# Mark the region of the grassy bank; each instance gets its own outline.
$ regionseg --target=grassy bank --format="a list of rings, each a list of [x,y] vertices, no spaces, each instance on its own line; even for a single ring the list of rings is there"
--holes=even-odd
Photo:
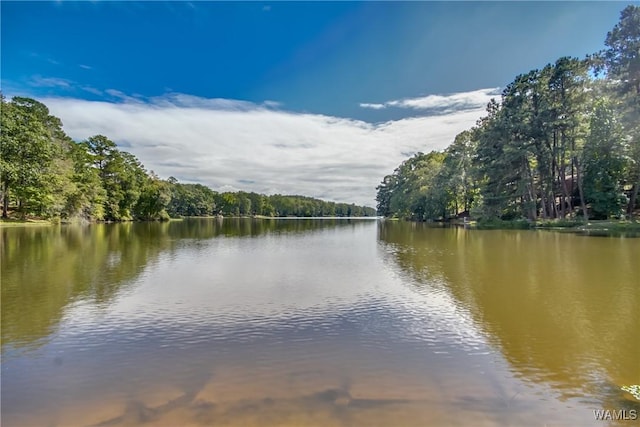
[[[36,219],[28,219],[24,220],[16,219],[8,218],[10,219],[0,219],[0,227],[12,227],[35,226],[46,226],[54,224],[50,220]]]
[[[533,227],[532,223],[524,219],[514,220],[488,219],[490,220],[478,220],[475,224],[475,228],[481,230],[488,230],[511,229],[529,229]]]
[[[489,220],[480,220],[475,223],[475,228],[488,230],[507,229],[538,229],[557,230],[581,232],[613,232],[618,233],[625,232],[640,233],[640,222],[636,221],[622,220],[591,220],[587,222],[580,220],[565,219],[557,220],[546,220],[530,221],[522,219],[516,220],[508,220],[493,219]]]
[[[622,220],[616,221],[605,220],[603,221],[590,221],[586,224],[582,224],[576,228],[582,231],[602,231],[625,232],[640,232],[640,222],[636,221],[626,221]]]
[[[603,231],[626,232],[640,232],[640,222],[636,221],[620,220],[591,220],[587,222],[579,220],[556,220],[550,221],[540,221],[536,222],[534,228],[547,229],[574,229],[578,231]]]
[[[13,227],[36,226],[46,226],[63,224],[67,225],[80,224],[93,224],[116,223],[141,222],[160,222],[158,221],[145,221],[141,220],[131,221],[117,221],[113,222],[109,221],[88,221],[76,218],[63,220],[56,218],[50,220],[46,219],[37,219],[33,218],[25,219],[9,218],[7,219],[0,219],[0,227]],[[184,218],[171,218],[162,221],[182,221]]]

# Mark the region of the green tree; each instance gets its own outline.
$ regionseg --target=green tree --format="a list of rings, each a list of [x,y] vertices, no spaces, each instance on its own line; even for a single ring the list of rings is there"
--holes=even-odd
[[[385,176],[381,184],[376,188],[377,192],[376,198],[377,204],[377,214],[387,217],[391,216],[395,213],[391,208],[391,199],[398,186],[398,177],[396,173]]]
[[[64,209],[65,216],[68,218],[78,217],[84,220],[100,220],[104,219],[104,205],[106,198],[106,192],[103,187],[98,170],[93,165],[93,161],[84,144],[71,143],[70,146],[69,154],[73,162],[73,174],[71,180],[72,185],[66,196],[66,205]]]
[[[149,178],[144,168],[137,158],[130,153],[118,151],[116,144],[103,135],[97,135],[87,139],[83,144],[89,154],[92,163],[97,170],[103,187],[106,193],[104,205],[104,219],[116,221],[131,220],[135,217],[135,208],[142,191],[148,183]]]
[[[401,164],[392,175],[385,177],[382,183],[378,187],[378,213],[382,215],[414,219],[418,220],[435,219],[446,216],[446,201],[440,187],[438,187],[436,178],[442,168],[446,154],[432,150],[429,154],[418,153]]]
[[[476,178],[481,184],[482,207],[478,211],[482,218],[501,218],[508,219],[520,217],[526,214],[522,209],[524,202],[529,208],[535,198],[534,177],[530,166],[533,160],[529,144],[533,143],[526,135],[524,127],[531,118],[521,116],[522,110],[514,106],[523,101],[520,95],[522,90],[516,85],[506,88],[503,97],[503,105],[508,105],[502,108],[495,102],[490,103],[487,110],[489,115],[480,121],[477,131],[478,144],[475,156],[475,160],[478,165]]]
[[[617,216],[623,213],[627,201],[621,185],[625,164],[625,149],[622,137],[622,129],[615,116],[612,108],[606,100],[599,100],[596,104],[591,120],[590,131],[584,150],[584,189],[586,201],[590,204],[593,219],[606,219],[612,216]]]
[[[169,216],[166,210],[171,199],[170,183],[160,180],[155,174],[151,174],[145,181],[141,188],[139,196],[134,207],[134,215],[136,218],[148,221],[153,220],[168,220]]]
[[[620,100],[618,107],[622,125],[630,145],[630,162],[625,179],[631,186],[629,202],[627,208],[627,213],[632,214],[637,202],[640,189],[640,6],[629,5],[621,13],[619,21],[607,35],[605,41],[606,48],[600,55],[607,71],[607,76]]]
[[[2,217],[7,218],[11,197],[17,202],[17,210],[23,217],[30,213],[43,216],[51,216],[51,208],[54,203],[54,158],[59,155],[59,147],[54,142],[54,138],[62,136],[61,123],[58,119],[50,115],[46,105],[29,98],[14,97],[9,103],[2,99],[1,125],[2,129],[0,149],[0,185],[2,189],[3,208]]]
[[[438,185],[446,195],[446,203],[450,208],[452,214],[457,215],[461,212],[469,212],[479,197],[477,184],[474,178],[475,172],[475,168],[473,162],[476,146],[473,131],[464,131],[455,137],[454,141],[445,151],[446,156],[444,160],[440,181]]]
[[[636,96],[640,96],[640,6],[628,5],[621,13],[619,22],[614,27],[607,35],[605,41],[607,48],[602,53],[607,71],[609,77],[619,80],[621,92],[626,93],[633,92]]]

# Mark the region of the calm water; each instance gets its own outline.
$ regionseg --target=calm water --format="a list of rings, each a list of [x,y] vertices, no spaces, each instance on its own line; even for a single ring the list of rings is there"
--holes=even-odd
[[[511,425],[515,426],[608,425],[594,419],[593,409],[640,410],[640,404],[618,389],[623,384],[640,384],[640,239],[598,238],[550,232],[435,229],[416,224],[368,220],[300,220],[202,219],[160,224],[125,224],[2,229],[2,426],[119,426],[123,425],[320,426]]]

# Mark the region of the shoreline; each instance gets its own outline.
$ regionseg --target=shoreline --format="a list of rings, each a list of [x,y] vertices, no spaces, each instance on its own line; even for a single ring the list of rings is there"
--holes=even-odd
[[[164,220],[139,220],[117,221],[81,221],[77,220],[67,221],[39,219],[27,219],[23,220],[17,219],[0,219],[0,228],[40,226],[73,225],[106,224],[129,223],[140,223],[169,222],[182,221],[186,219],[250,219],[277,220],[288,219],[290,220],[303,219],[378,219],[382,217],[370,216],[319,216],[305,217],[283,216],[244,215],[236,216],[220,216],[190,216],[171,218]]]
[[[454,221],[433,223],[443,226],[463,226],[470,229],[479,230],[511,230],[515,229],[530,230],[544,230],[560,232],[583,233],[636,233],[640,234],[640,221],[634,220],[592,220],[587,222],[570,220],[560,220],[529,222],[525,220],[494,220],[485,222],[473,220],[466,222],[455,220]],[[0,219],[0,228],[55,226],[60,225],[131,223],[156,222],[169,222],[182,221],[186,219],[243,219],[278,220],[300,220],[323,219],[343,220],[356,219],[382,219],[386,221],[402,221],[398,218],[370,217],[338,217],[334,216],[318,217],[291,217],[287,216],[275,217],[258,215],[248,216],[198,216],[173,218],[163,221],[93,221],[89,222],[77,221],[62,221],[38,219]]]

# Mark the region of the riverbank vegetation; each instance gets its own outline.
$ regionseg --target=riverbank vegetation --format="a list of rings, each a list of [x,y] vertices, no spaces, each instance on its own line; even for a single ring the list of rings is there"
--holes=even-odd
[[[173,178],[169,178],[168,182],[171,187],[170,201],[167,207],[167,212],[171,217],[190,216],[206,216],[219,215],[228,216],[299,217],[321,217],[328,216],[347,217],[376,216],[376,211],[372,208],[353,204],[329,202],[305,196],[265,195],[252,192],[228,192],[218,193],[200,184],[180,184]]]
[[[10,102],[1,97],[0,185],[3,224],[13,223],[17,220],[49,219],[55,221],[99,221],[166,220],[171,217],[223,215],[228,216],[255,215],[270,216],[375,216],[374,208],[352,204],[328,202],[304,196],[264,195],[240,191],[219,193],[201,184],[179,183],[173,176],[166,180],[147,170],[135,156],[119,149],[115,143],[103,135],[97,135],[80,142],[73,141],[63,130],[61,119],[51,115],[45,105],[31,98],[15,97]]]
[[[378,213],[384,216],[426,221],[443,221],[470,216],[478,221],[478,225],[488,228],[528,228],[538,221],[574,222],[592,219],[633,218],[639,208],[638,195],[640,188],[640,6],[628,6],[621,13],[620,22],[605,36],[606,49],[583,59],[564,57],[554,63],[518,76],[503,90],[500,101],[492,100],[487,107],[487,116],[479,120],[476,126],[459,134],[444,152],[418,153],[403,163],[377,187]]]

